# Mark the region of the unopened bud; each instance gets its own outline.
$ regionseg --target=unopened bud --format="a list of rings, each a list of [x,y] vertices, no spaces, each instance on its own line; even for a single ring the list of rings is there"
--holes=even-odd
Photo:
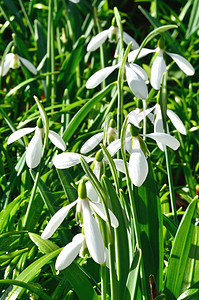
[[[43,124],[41,119],[40,117],[37,121],[37,127],[41,129],[43,128]]]
[[[158,47],[162,50],[164,50],[165,46],[165,39],[162,37],[161,37],[158,42]]]
[[[86,199],[87,198],[87,194],[86,185],[84,180],[83,180],[79,183],[78,188],[78,197],[81,199]]]
[[[132,124],[130,124],[130,129],[129,127],[130,132],[133,137],[137,137],[139,133],[139,128],[138,128]]]
[[[148,157],[150,153],[146,144],[141,137],[142,136],[138,136],[139,142],[140,143],[140,147],[146,158],[147,157]]]
[[[96,154],[95,159],[97,162],[101,162],[102,161],[104,157],[103,151],[101,148]]]

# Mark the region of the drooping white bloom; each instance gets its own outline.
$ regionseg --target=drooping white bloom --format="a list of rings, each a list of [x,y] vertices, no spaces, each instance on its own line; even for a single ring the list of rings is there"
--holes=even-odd
[[[78,153],[69,152],[65,152],[54,156],[53,161],[54,166],[58,169],[62,169],[69,168],[76,165],[80,163],[80,158],[81,156],[85,159],[87,163],[94,162],[94,167],[93,172],[99,181],[100,177],[100,171],[102,166],[102,162],[107,163],[108,162],[105,156],[102,160],[103,161],[96,161],[95,157],[85,156]],[[97,194],[92,185],[88,180],[86,183],[88,197],[93,201],[97,201],[98,197]],[[117,170],[125,174],[124,163],[122,159],[113,159],[114,162]]]
[[[147,99],[148,95],[148,91],[147,86],[145,82],[146,81],[148,80],[148,77],[145,71],[139,66],[133,63],[126,63],[125,66],[125,71],[128,85],[134,95],[140,99],[144,100]],[[119,62],[118,64],[104,68],[98,71],[89,78],[86,83],[86,88],[89,89],[95,88],[97,86],[109,76],[115,69],[119,68],[121,64]]]
[[[138,187],[142,185],[147,177],[148,171],[147,154],[148,156],[147,148],[142,140],[140,135],[132,136],[128,130],[126,135],[125,142],[125,146],[128,153],[130,154],[130,158],[128,166],[129,174],[133,184]],[[159,142],[173,149],[173,150],[177,150],[180,145],[179,141],[172,136],[164,133],[157,132],[153,133],[145,134],[144,136],[151,138],[157,142]],[[119,139],[108,145],[107,149],[112,156],[121,148],[121,140]],[[143,151],[143,148],[146,148],[145,154]],[[142,148],[141,146],[142,143]]]
[[[96,134],[95,134],[88,139],[83,145],[80,150],[80,153],[85,154],[89,152],[95,148],[103,139],[104,135],[104,132],[100,132]],[[117,138],[117,131],[115,127],[115,121],[113,120],[111,120],[110,124],[112,125],[113,123],[113,127],[111,126],[108,128],[107,133],[106,139],[108,144],[109,144]],[[102,126],[103,128],[103,125]]]
[[[42,140],[44,132],[43,128],[40,128],[36,126],[37,127],[31,128],[29,127],[20,129],[11,134],[9,138],[8,139],[7,144],[11,144],[25,135],[34,131],[35,131],[35,133],[28,146],[26,150],[26,162],[29,168],[34,168],[38,166],[40,162],[42,157],[43,145]],[[55,132],[51,130],[49,130],[49,132],[48,136],[52,143],[57,147],[64,151],[66,150],[66,146],[65,143],[61,137]]]
[[[88,200],[87,198],[83,199],[78,198],[77,200],[62,208],[56,212],[49,222],[41,235],[42,239],[47,239],[51,237],[59,226],[63,221],[67,215],[69,211],[73,206],[77,205],[77,212],[81,213],[82,217],[82,225],[84,229],[84,234],[79,234],[74,237],[71,243],[65,246],[59,255],[56,262],[56,269],[61,270],[69,266],[81,250],[82,248],[87,247],[91,256],[96,263],[103,264],[105,261],[105,248],[104,244],[103,239],[98,226],[92,213],[91,207],[102,219],[106,221],[106,217],[104,209],[101,203],[94,203]],[[119,225],[118,221],[114,214],[109,210],[111,224],[115,229]]]
[[[112,26],[110,28],[99,33],[95,36],[92,38],[87,47],[87,51],[94,51],[100,47],[108,38],[110,42],[112,39],[113,34],[115,38],[120,38],[120,33],[118,29],[116,27]],[[138,49],[139,47],[138,43],[127,33],[125,32],[123,32],[123,41],[128,45],[131,41],[132,43],[131,49]]]
[[[171,53],[164,50],[159,47],[155,49],[142,48],[137,58],[141,58],[151,53],[156,53],[157,55],[152,65],[151,70],[151,84],[154,89],[159,90],[160,88],[162,78],[163,74],[167,71],[166,64],[164,58],[164,53],[165,53],[171,57],[182,71],[187,75],[189,76],[194,75],[195,71],[191,64],[182,56],[178,54]],[[137,50],[134,50],[128,54],[128,61],[130,62],[134,61],[136,56],[137,56],[139,49],[135,49]]]
[[[1,64],[0,70],[0,74],[2,71],[2,76],[5,76],[9,70],[10,68],[15,69],[20,67],[21,65],[21,63],[32,73],[35,75],[37,74],[37,70],[32,63],[27,60],[28,59],[23,58],[20,56],[16,54],[12,53],[8,53],[5,58],[5,60],[3,66]],[[3,70],[1,69],[3,68]]]

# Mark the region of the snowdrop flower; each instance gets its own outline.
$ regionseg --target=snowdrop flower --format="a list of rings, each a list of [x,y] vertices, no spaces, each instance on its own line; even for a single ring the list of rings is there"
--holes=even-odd
[[[164,58],[164,53],[165,53],[171,57],[185,74],[189,76],[194,75],[195,71],[191,64],[182,56],[178,54],[168,52],[164,50],[164,40],[165,39],[161,38],[158,43],[158,47],[155,49],[142,48],[137,58],[141,58],[151,53],[156,53],[156,57],[152,65],[151,70],[151,84],[154,89],[159,90],[160,88],[163,73],[167,71],[166,64]],[[128,60],[129,62],[134,61],[134,60],[138,53],[139,49],[133,51],[128,54]]]
[[[9,70],[10,68],[15,69],[20,67],[21,65],[21,63],[32,73],[35,75],[36,75],[37,71],[33,64],[26,59],[16,54],[12,53],[8,53],[5,58],[5,60],[3,66],[1,64],[0,74],[2,71],[2,76],[5,76]]]
[[[40,118],[37,122],[37,126],[33,128],[29,127],[20,129],[11,134],[9,138],[8,139],[7,144],[11,144],[25,135],[31,133],[31,132],[35,132],[35,133],[28,146],[26,150],[26,162],[29,168],[31,169],[37,167],[41,161],[43,148],[42,139],[44,132],[42,122]],[[49,130],[49,132],[48,136],[52,143],[57,147],[64,151],[66,150],[66,146],[65,143],[61,137],[55,132],[51,130]]]
[[[107,159],[104,157],[103,152],[102,150],[99,150],[96,155],[95,157],[85,156],[82,155],[78,153],[69,152],[65,152],[57,155],[53,158],[53,162],[54,166],[58,169],[62,169],[69,168],[76,165],[80,163],[80,157],[83,157],[86,161],[88,163],[93,162],[94,166],[93,172],[99,181],[100,179],[100,174],[102,169],[103,163],[107,163]],[[97,201],[98,200],[98,196],[91,183],[88,181],[86,184],[88,197],[93,201]],[[114,162],[117,170],[125,174],[124,163],[122,159],[113,159]]]
[[[136,64],[132,63],[126,63],[125,66],[125,71],[128,85],[131,90],[135,96],[143,100],[147,99],[148,95],[148,90],[145,81],[147,81],[148,77],[146,73],[141,67]],[[98,71],[89,78],[86,83],[86,88],[89,89],[95,88],[97,86],[109,76],[115,69],[119,68],[121,64],[119,62],[118,64],[104,68]]]
[[[148,148],[138,133],[138,129],[135,125],[131,125],[129,130],[126,135],[125,144],[127,152],[130,154],[129,164],[128,165],[129,175],[133,184],[138,187],[143,184],[147,176],[148,172],[148,168],[147,157],[149,154]],[[157,142],[159,142],[173,149],[173,150],[177,150],[180,145],[179,141],[170,135],[165,133],[155,132],[156,133],[151,133],[143,135],[144,136],[151,138]],[[107,150],[113,155],[121,148],[121,142],[119,139],[107,146]]]
[[[186,135],[186,129],[183,123],[176,113],[175,115],[175,113],[171,110],[169,109],[168,108],[166,112],[168,117],[169,118],[173,125],[181,134]],[[163,122],[162,118],[161,109],[159,104],[156,104],[154,114],[156,117],[155,116],[154,127],[154,132],[164,132]],[[161,143],[157,142],[158,147],[163,151],[164,151],[164,147]],[[167,133],[169,133],[169,129],[167,124]]]
[[[69,211],[73,206],[77,205],[76,219],[77,217],[83,227],[84,236],[83,234],[79,234],[74,237],[71,243],[65,246],[59,255],[56,262],[56,269],[61,270],[69,266],[78,254],[79,252],[84,253],[86,248],[95,262],[101,264],[105,263],[105,248],[104,244],[103,239],[98,226],[92,213],[91,207],[100,217],[106,221],[106,218],[103,206],[99,203],[93,203],[87,199],[87,194],[86,187],[84,181],[81,181],[78,187],[78,199],[72,203],[62,208],[56,212],[49,222],[41,235],[42,239],[47,239],[51,237],[59,226],[63,221],[67,215]],[[118,221],[114,214],[109,210],[109,213],[111,221],[111,225],[115,228],[119,225]]]
[[[95,148],[103,139],[104,135],[104,132],[101,132],[94,135],[85,142],[81,148],[80,151],[82,154],[85,154],[89,152]],[[107,135],[107,143],[109,144],[115,140],[117,136],[116,124],[114,120],[115,119],[111,119],[108,130]]]
[[[99,33],[95,36],[92,38],[87,47],[87,51],[94,51],[100,47],[108,38],[110,42],[117,41],[118,38],[120,38],[120,33],[118,29],[114,26],[112,25],[110,28]],[[123,32],[123,41],[128,45],[131,41],[132,43],[132,49],[138,49],[139,47],[138,43],[128,34],[125,32]]]

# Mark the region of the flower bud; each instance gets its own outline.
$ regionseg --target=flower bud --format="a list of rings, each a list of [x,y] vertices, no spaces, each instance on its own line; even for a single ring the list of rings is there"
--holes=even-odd
[[[140,147],[146,158],[148,157],[150,153],[146,144],[141,137],[142,136],[138,136],[139,141],[140,145]]]
[[[81,199],[86,199],[87,198],[87,194],[86,185],[84,180],[83,180],[79,183],[78,188],[78,197]]]
[[[37,121],[37,127],[41,129],[43,128],[43,124],[41,119],[40,117]]]
[[[138,128],[132,124],[130,124],[130,129],[129,127],[130,132],[133,137],[137,137],[139,133],[139,128]]]
[[[100,149],[96,154],[95,158],[97,162],[101,162],[103,160],[104,156],[102,149]]]
[[[162,37],[161,37],[158,42],[158,47],[162,50],[164,50],[165,46],[165,39]]]

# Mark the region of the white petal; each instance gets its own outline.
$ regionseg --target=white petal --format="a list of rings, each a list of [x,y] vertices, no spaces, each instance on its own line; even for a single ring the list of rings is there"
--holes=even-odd
[[[157,133],[153,133],[142,135],[145,136],[146,136],[155,140],[156,141],[157,141],[173,149],[173,150],[177,150],[180,145],[179,141],[175,138],[169,134],[164,133],[160,133],[156,132]]]
[[[95,262],[99,264],[103,264],[105,261],[105,248],[102,236],[98,226],[96,222],[91,213],[90,206],[89,208],[88,200],[83,200],[82,202],[83,216],[83,222],[84,230],[86,241],[87,246],[90,253],[90,254]]]
[[[128,121],[134,125],[135,126],[139,128],[140,128],[139,123],[155,109],[155,106],[152,107],[145,110],[141,110],[137,108],[129,113],[128,117]]]
[[[62,270],[68,267],[74,260],[78,254],[82,246],[83,240],[84,240],[84,236],[81,234],[77,234],[70,243],[65,246],[58,256],[56,262],[55,266],[56,270]]]
[[[104,68],[98,71],[90,77],[86,83],[86,88],[89,89],[95,88],[97,86],[109,76],[115,69],[119,67],[120,64],[118,64],[116,65]]]
[[[18,56],[20,60],[23,64],[29,71],[35,75],[37,74],[37,70],[31,62],[30,62],[26,59],[19,56]]]
[[[130,63],[129,66],[133,71],[134,69],[134,73],[135,72],[145,81],[149,80],[148,79],[148,76],[146,72],[138,65],[134,63]]]
[[[147,176],[148,172],[148,165],[147,160],[141,149],[133,149],[133,151],[130,157],[129,164],[129,175],[133,184],[138,187],[142,185],[144,182]]]
[[[70,0],[68,1],[72,2],[76,4],[80,2],[80,0]]]
[[[102,132],[98,133],[94,135],[85,142],[82,147],[80,151],[83,154],[85,154],[89,152],[95,148],[101,141],[103,139],[104,133],[105,132]]]
[[[139,47],[138,43],[135,41],[136,40],[132,38],[128,33],[124,32],[123,33],[123,41],[128,45],[131,41],[132,43],[132,44],[131,48],[134,49],[138,49]],[[118,35],[119,37],[119,34]]]
[[[10,144],[14,142],[19,139],[25,135],[34,131],[35,131],[36,128],[35,127],[33,128],[23,128],[16,131],[11,134],[8,139],[7,144]]]
[[[138,59],[143,57],[147,55],[156,51],[155,49],[142,48],[138,56]],[[137,50],[131,51],[128,55],[128,62],[134,61],[135,57],[136,57],[139,50],[140,49],[135,49]]]
[[[117,139],[110,144],[109,145],[107,148],[107,149],[111,156],[113,156],[121,147],[121,140],[119,139]]]
[[[55,132],[51,130],[49,130],[49,134],[48,136],[52,143],[57,147],[63,151],[67,150],[66,149],[66,145],[64,141],[63,140],[60,135]]]
[[[176,63],[182,71],[186,74],[190,76],[194,75],[195,71],[193,67],[189,62],[189,61],[184,58],[183,56],[176,54],[168,52],[166,52]]]
[[[98,200],[98,195],[91,183],[92,182],[88,181],[86,182],[86,186],[87,194],[88,198],[94,202],[97,202]]]
[[[163,56],[163,51],[161,50],[160,49],[153,63],[151,70],[151,84],[154,89],[159,90],[160,88],[162,77],[164,72],[166,72],[166,65]]]
[[[109,33],[109,29],[105,30],[101,32],[92,38],[87,47],[87,51],[94,51],[100,47],[105,41],[107,38]]]
[[[104,208],[102,204],[100,203],[94,203],[90,202],[90,205],[97,214],[105,221],[106,221],[106,216]],[[112,227],[117,228],[119,225],[119,223],[116,217],[110,209],[108,209],[110,218],[111,224]]]
[[[125,146],[126,150],[130,155],[132,152],[132,136],[131,136],[125,139]]]
[[[47,239],[51,237],[63,221],[67,215],[70,209],[74,206],[75,206],[78,201],[78,198],[77,200],[73,202],[68,205],[63,207],[56,212],[50,220],[43,232],[41,236],[42,239]]]
[[[128,64],[125,65],[126,71],[126,75],[128,84],[130,88],[134,95],[140,99],[141,99],[145,100],[148,96],[148,92],[146,84],[143,79],[128,66]]]
[[[180,118],[171,110],[167,109],[167,114],[169,118],[174,126],[181,134],[186,135],[186,129]]]
[[[161,111],[159,111],[156,116],[156,118],[154,124],[154,131],[155,133],[159,132],[164,133],[163,123],[162,120]],[[156,141],[158,146],[162,152],[163,151],[164,151],[165,146],[161,143],[157,141]]]
[[[5,76],[10,68],[11,68],[12,62],[14,55],[13,53],[8,53],[5,58],[3,67],[2,76]],[[0,71],[1,73],[1,68]]]
[[[56,168],[61,169],[69,168],[75,165],[80,163],[80,159],[81,155],[77,153],[69,152],[65,152],[60,154],[59,154],[54,157],[53,160],[53,164],[54,164]],[[90,162],[94,160],[94,158],[82,156],[88,162]]]
[[[123,159],[113,159],[114,162],[117,170],[125,174],[124,162]]]
[[[28,166],[30,169],[34,168],[38,166],[41,160],[42,156],[43,145],[42,144],[42,133],[41,129],[37,128],[36,129],[35,133],[28,146],[26,152],[26,162]]]

